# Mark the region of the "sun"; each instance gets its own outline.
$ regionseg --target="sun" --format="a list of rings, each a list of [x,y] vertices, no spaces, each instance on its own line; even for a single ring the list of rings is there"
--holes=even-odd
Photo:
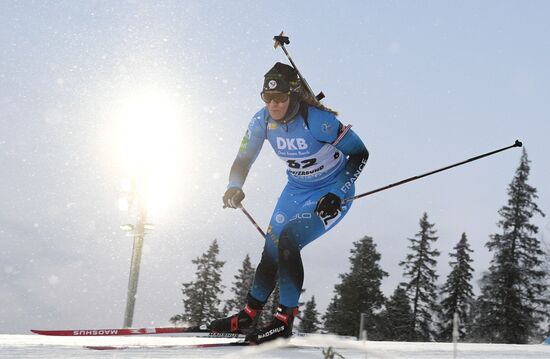
[[[131,210],[133,205],[139,207],[141,211],[146,211],[149,216],[157,216],[166,210],[177,189],[177,184],[181,182],[178,169],[183,151],[181,144],[185,143],[182,130],[183,108],[177,101],[177,97],[162,88],[154,88],[133,89],[116,101],[116,108],[114,115],[116,145],[123,186],[123,191],[127,193],[127,202],[126,207]],[[125,207],[123,202],[120,207]]]

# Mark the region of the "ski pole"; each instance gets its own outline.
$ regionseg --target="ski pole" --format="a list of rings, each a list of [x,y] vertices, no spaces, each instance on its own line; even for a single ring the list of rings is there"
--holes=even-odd
[[[284,44],[290,44],[289,36],[284,36],[284,32],[281,32],[280,35],[274,36],[274,48],[281,47],[293,67],[296,71],[298,75],[311,97],[315,99],[319,102],[321,100],[325,97],[324,93],[322,91],[318,94],[316,96],[306,80],[302,75],[294,62],[291,57]]]
[[[455,167],[471,162],[475,161],[482,158],[507,150],[514,147],[522,147],[522,141],[516,140],[514,144],[503,148],[499,149],[480,155],[471,158],[436,170],[412,177],[372,190],[368,192],[344,199],[342,203],[350,202],[360,198],[398,186],[418,179],[432,175],[436,173],[444,171],[449,169]]]
[[[253,218],[245,208],[244,208],[241,203],[240,207],[239,207],[246,216],[256,228],[262,236],[264,239],[266,235],[264,232]]]

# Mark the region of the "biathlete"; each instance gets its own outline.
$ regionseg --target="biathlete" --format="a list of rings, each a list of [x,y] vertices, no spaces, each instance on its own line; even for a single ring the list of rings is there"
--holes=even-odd
[[[246,334],[246,340],[258,344],[281,337],[291,337],[293,321],[298,312],[298,303],[302,288],[304,273],[300,250],[308,244],[318,238],[339,223],[349,210],[352,202],[342,204],[342,199],[354,196],[354,184],[367,162],[369,154],[362,141],[349,125],[345,127],[336,117],[337,113],[320,104],[304,91],[298,75],[294,68],[278,62],[265,74],[261,97],[265,105],[251,120],[231,169],[227,189],[223,197],[224,207],[239,208],[245,195],[242,189],[251,166],[257,157],[265,140],[269,142],[276,154],[287,163],[287,173],[288,181],[277,202],[266,234],[262,257],[255,273],[253,284],[249,291],[246,306],[237,314],[210,322],[210,330],[218,332],[237,332]],[[264,327],[256,327],[258,315],[279,281],[280,303],[272,321]]]

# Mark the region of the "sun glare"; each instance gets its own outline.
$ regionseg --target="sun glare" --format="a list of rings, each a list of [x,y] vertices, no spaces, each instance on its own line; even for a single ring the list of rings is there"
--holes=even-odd
[[[174,197],[178,180],[177,166],[183,149],[179,148],[179,144],[185,142],[179,137],[183,134],[180,127],[182,120],[183,111],[173,95],[158,89],[149,89],[145,90],[133,90],[128,96],[121,99],[118,103],[119,109],[116,113],[117,132],[119,156],[123,178],[122,189],[128,196],[128,203],[118,203],[121,208],[132,209],[133,204],[140,203],[141,208],[146,210],[149,216],[158,216],[168,207],[170,198]]]

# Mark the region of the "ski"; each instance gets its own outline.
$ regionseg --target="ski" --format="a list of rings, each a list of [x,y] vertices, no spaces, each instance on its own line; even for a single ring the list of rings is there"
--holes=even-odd
[[[163,327],[141,328],[123,328],[101,329],[80,329],[58,330],[47,330],[31,329],[31,332],[36,334],[50,336],[121,336],[144,335],[155,335],[168,334],[186,336],[195,336],[217,338],[235,338],[243,336],[242,334],[230,333],[218,333],[212,332],[204,325],[199,326],[183,327]]]
[[[121,350],[159,349],[176,349],[181,348],[190,349],[196,348],[200,349],[209,348],[234,347],[256,346],[266,345],[264,344],[257,344],[243,340],[238,341],[210,343],[192,344],[191,343],[185,344],[150,345],[87,345],[83,347],[87,349],[102,351]],[[301,345],[293,344],[288,341],[279,343],[278,348],[301,349],[322,349],[322,346],[310,345]]]
[[[214,343],[190,344],[181,344],[156,346],[150,345],[132,345],[110,346],[84,346],[84,348],[95,350],[99,350],[103,351],[114,350],[141,349],[160,348],[164,349],[183,348],[213,348],[224,347],[245,346],[256,345],[250,342],[242,341],[234,341],[236,342]]]

